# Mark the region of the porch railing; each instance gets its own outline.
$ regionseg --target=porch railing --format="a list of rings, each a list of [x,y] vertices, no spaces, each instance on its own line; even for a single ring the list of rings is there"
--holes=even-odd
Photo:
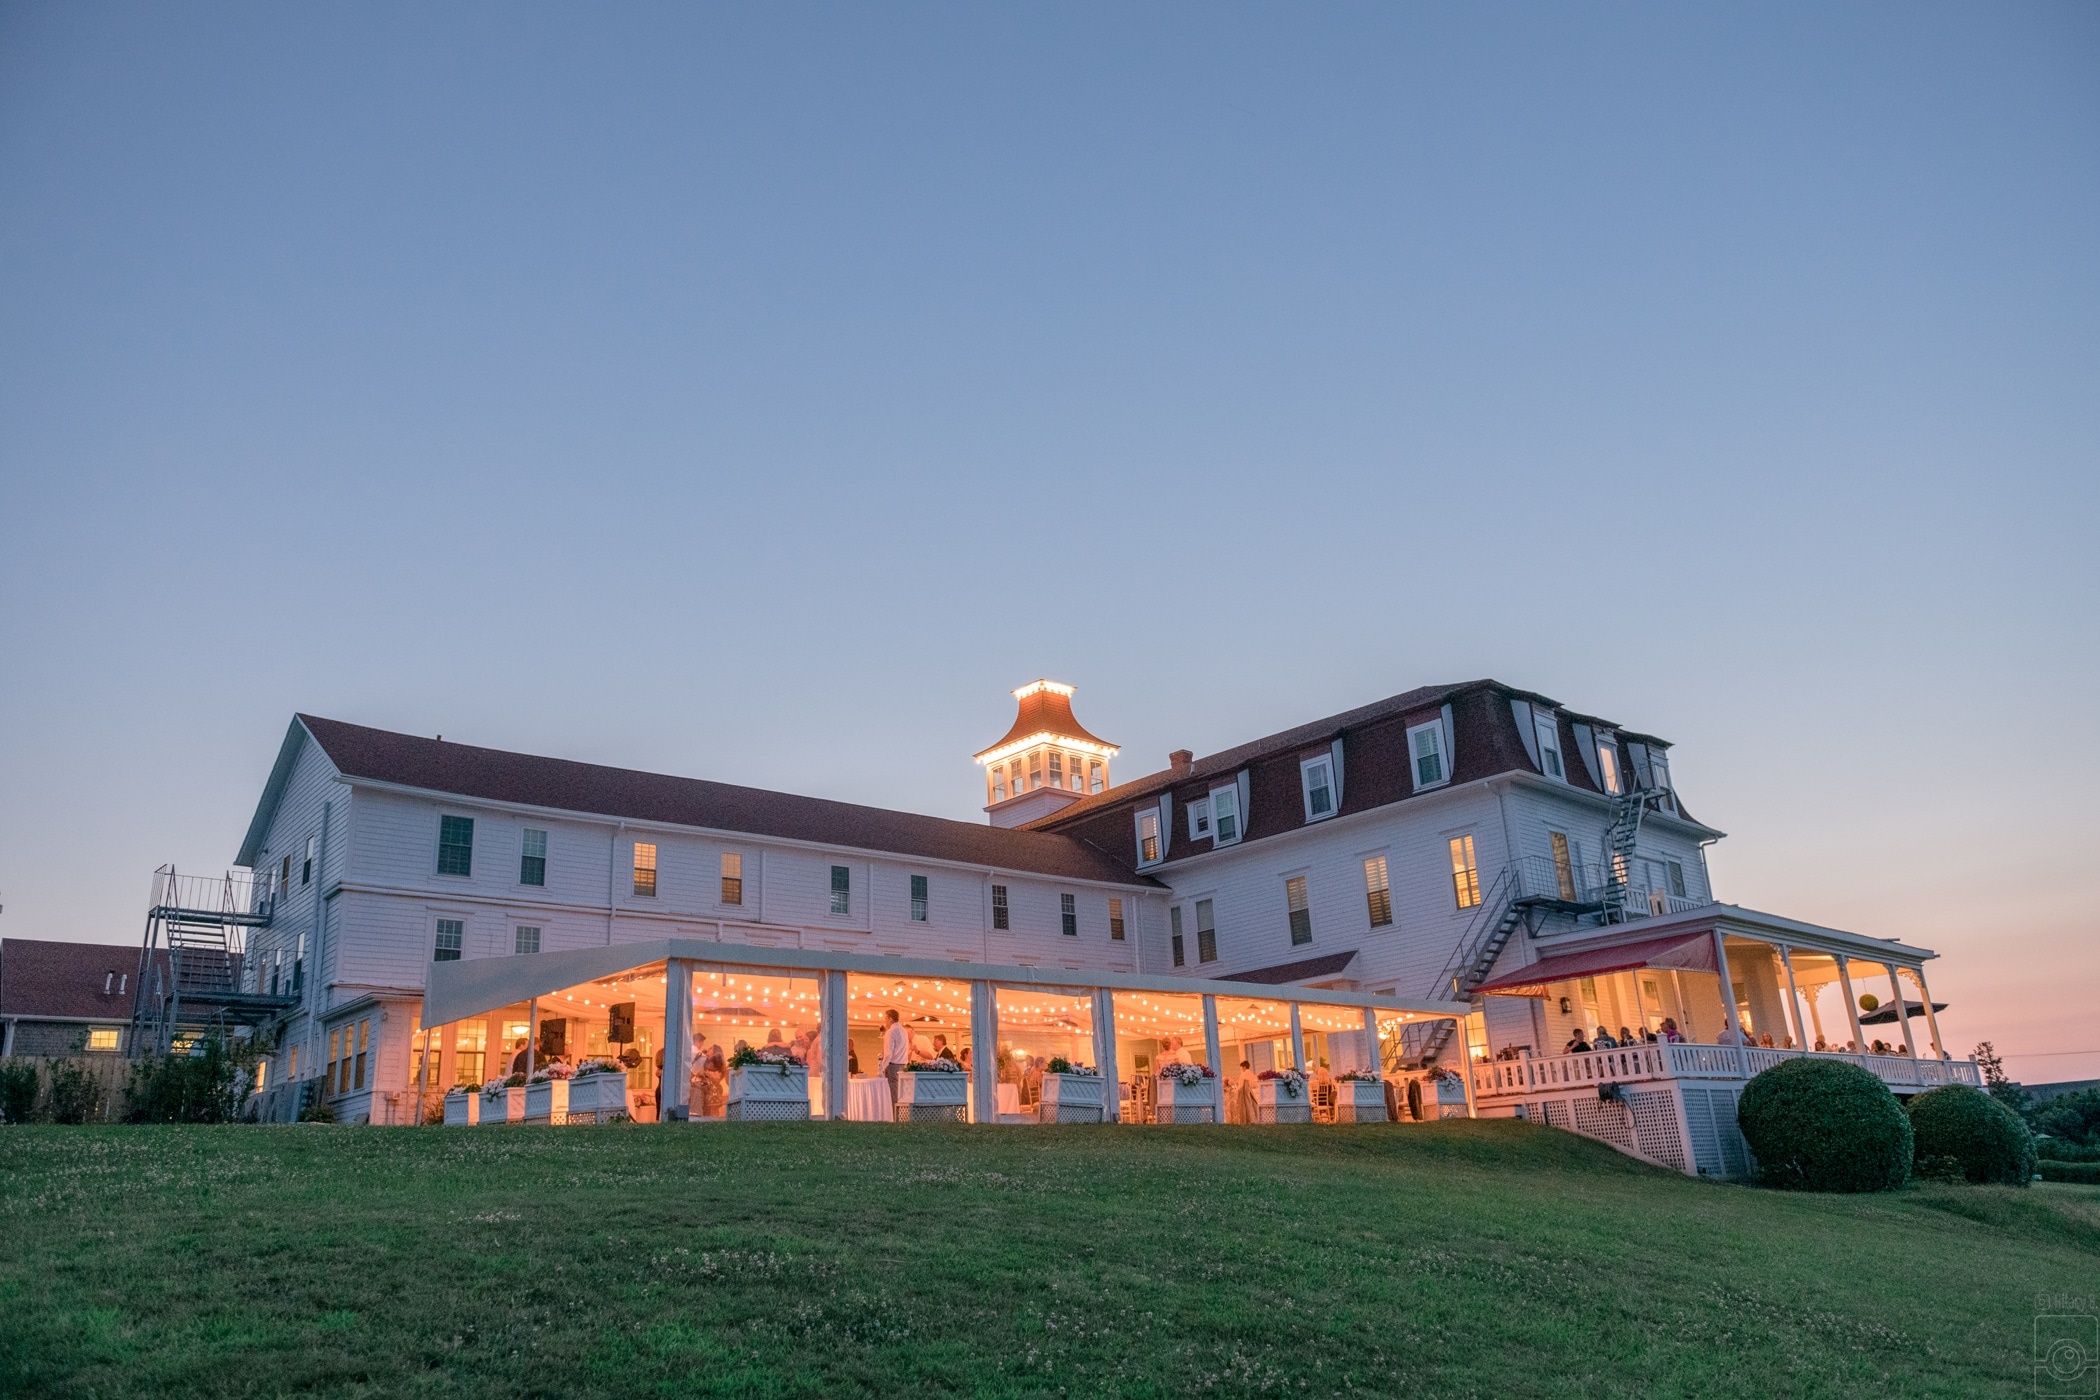
[[[1472,1071],[1476,1098],[1509,1098],[1587,1085],[1678,1079],[1743,1081],[1783,1061],[1809,1055],[1861,1064],[1893,1088],[1924,1088],[1953,1083],[1981,1087],[1981,1071],[1973,1060],[1914,1059],[1904,1056],[1866,1055],[1682,1043],[1645,1044],[1578,1054],[1473,1062]]]

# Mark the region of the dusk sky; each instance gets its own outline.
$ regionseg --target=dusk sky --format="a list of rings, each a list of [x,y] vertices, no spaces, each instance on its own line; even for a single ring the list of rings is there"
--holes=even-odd
[[[1040,675],[1075,683],[1082,722],[1123,747],[1122,779],[1419,685],[1491,676],[1669,739],[1686,804],[1729,835],[1709,856],[1721,899],[1938,950],[1928,973],[1956,1049],[1990,1037],[2029,1083],[2100,1074],[2100,11],[2094,5],[1425,6],[257,6],[8,4],[0,27],[0,935],[137,943],[153,867],[226,868],[295,710],[470,742],[983,820],[975,752],[1005,731],[1013,687]]]

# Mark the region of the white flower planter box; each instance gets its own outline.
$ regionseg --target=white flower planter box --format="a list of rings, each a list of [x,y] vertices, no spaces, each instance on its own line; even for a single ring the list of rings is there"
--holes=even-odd
[[[1157,1097],[1154,1115],[1155,1124],[1216,1123],[1220,1121],[1220,1082],[1215,1078],[1207,1078],[1194,1085],[1182,1085],[1169,1078],[1156,1078]]]
[[[523,1121],[529,1124],[559,1124],[567,1121],[570,1080],[550,1080],[528,1084],[524,1091]]]
[[[1382,1123],[1388,1121],[1384,1082],[1380,1080],[1337,1080],[1335,1086],[1337,1095],[1335,1119],[1336,1123]]]
[[[494,1098],[481,1095],[478,1122],[482,1125],[498,1125],[524,1121],[526,1087],[520,1086],[504,1089]]]
[[[1311,1087],[1309,1083],[1298,1088],[1293,1095],[1281,1080],[1256,1080],[1256,1121],[1265,1124],[1302,1124],[1311,1122]]]
[[[480,1122],[484,1098],[477,1090],[464,1093],[448,1094],[444,1100],[444,1123],[448,1126],[467,1126],[476,1125]]]
[[[567,1083],[567,1121],[607,1122],[616,1114],[628,1112],[627,1091],[628,1081],[625,1073],[594,1073],[573,1079]]]
[[[1436,1087],[1436,1097],[1439,1118],[1464,1118],[1469,1116],[1464,1083],[1454,1077],[1438,1080]]]
[[[896,1122],[946,1122],[963,1123],[968,1121],[968,1083],[971,1075],[963,1072],[923,1072],[899,1071],[897,1088]]]
[[[1047,1074],[1043,1076],[1038,1119],[1040,1123],[1098,1123],[1104,1121],[1105,1077],[1099,1075]]]
[[[725,1118],[739,1121],[782,1120],[805,1121],[811,1117],[807,1066],[792,1065],[767,1066],[754,1065],[730,1070]]]

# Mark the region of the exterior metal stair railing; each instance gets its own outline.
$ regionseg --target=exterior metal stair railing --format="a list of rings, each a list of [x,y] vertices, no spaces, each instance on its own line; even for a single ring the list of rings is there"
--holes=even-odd
[[[1526,905],[1518,899],[1520,891],[1514,867],[1505,867],[1490,885],[1475,914],[1430,991],[1431,996],[1467,1001],[1473,989],[1486,981],[1500,955],[1526,917]],[[1456,1031],[1451,1021],[1423,1023],[1423,1037],[1408,1058],[1425,1065],[1437,1059]]]
[[[1609,857],[1604,875],[1602,919],[1606,923],[1625,923],[1632,862],[1642,820],[1659,791],[1651,788],[1636,788],[1615,798],[1613,821],[1608,833]]]

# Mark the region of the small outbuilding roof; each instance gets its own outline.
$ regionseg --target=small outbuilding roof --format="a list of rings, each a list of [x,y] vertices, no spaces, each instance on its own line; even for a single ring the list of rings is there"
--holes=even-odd
[[[132,1015],[141,952],[135,947],[113,944],[11,938],[0,940],[0,1016],[76,1020],[128,1021]],[[165,953],[156,953],[156,961],[165,966]]]

